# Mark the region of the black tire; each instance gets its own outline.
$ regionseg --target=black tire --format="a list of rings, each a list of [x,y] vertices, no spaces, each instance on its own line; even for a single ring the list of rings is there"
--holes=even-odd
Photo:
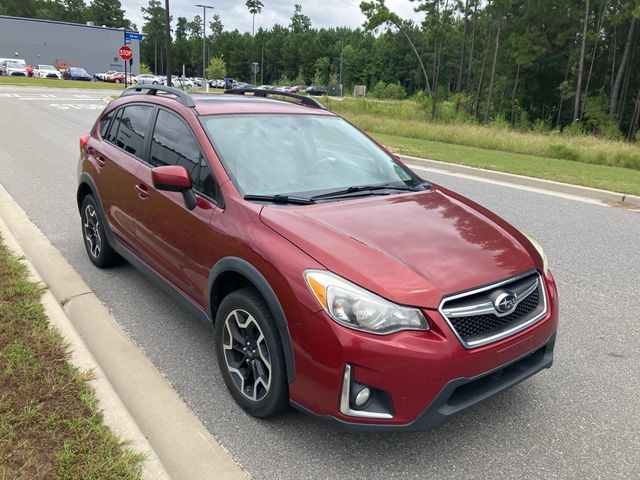
[[[84,244],[89,258],[94,265],[100,268],[105,268],[121,264],[123,261],[122,257],[112,248],[107,239],[104,228],[104,221],[92,195],[86,195],[82,201],[80,213],[81,215],[81,225]]]
[[[288,403],[288,386],[282,344],[273,316],[261,295],[252,286],[231,292],[222,300],[216,316],[214,333],[216,353],[221,374],[229,391],[237,403],[247,412],[255,417],[264,418],[276,415],[286,410]]]

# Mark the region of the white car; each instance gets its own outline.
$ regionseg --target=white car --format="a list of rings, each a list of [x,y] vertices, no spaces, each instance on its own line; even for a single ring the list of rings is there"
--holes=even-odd
[[[4,60],[0,65],[0,74],[6,76],[23,76],[27,77],[28,73],[24,65],[12,60]]]
[[[183,78],[175,76],[173,77],[172,78],[172,86],[176,87],[185,88],[191,88],[195,87],[195,83],[187,78]],[[166,84],[166,78],[163,84],[167,85]]]
[[[150,84],[157,85],[162,84],[162,79],[157,76],[150,74],[141,74],[136,77],[135,76],[136,83],[141,84]]]
[[[54,66],[50,65],[37,65],[37,68],[34,69],[34,76],[40,78],[51,78],[62,79],[62,75]]]
[[[115,70],[110,70],[105,72],[99,73],[97,73],[94,75],[96,79],[102,81],[106,81],[107,78],[119,72]]]

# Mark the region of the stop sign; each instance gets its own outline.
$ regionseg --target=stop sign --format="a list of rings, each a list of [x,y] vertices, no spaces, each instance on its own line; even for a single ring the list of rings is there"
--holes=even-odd
[[[124,45],[122,46],[121,46],[118,53],[121,59],[125,60],[126,61],[132,58],[133,54],[133,52],[131,48],[125,45]]]

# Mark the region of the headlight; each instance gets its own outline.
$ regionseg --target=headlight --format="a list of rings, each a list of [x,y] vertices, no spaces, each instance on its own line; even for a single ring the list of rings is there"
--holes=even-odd
[[[401,330],[428,330],[429,326],[424,316],[418,309],[398,305],[388,301],[328,271],[309,270],[304,273],[306,281],[318,301],[331,318],[341,325],[371,333],[380,334],[387,334]]]
[[[544,250],[538,241],[534,238],[526,233],[522,232],[535,248],[539,254],[542,260],[543,266],[543,273],[547,274],[548,268],[548,262],[547,257],[544,251]]]

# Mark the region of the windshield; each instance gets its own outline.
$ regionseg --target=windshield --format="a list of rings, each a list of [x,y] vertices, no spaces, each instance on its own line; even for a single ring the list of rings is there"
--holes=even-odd
[[[8,68],[22,68],[22,65],[16,62],[7,62],[7,64],[6,64]]]
[[[71,67],[69,72],[81,74],[85,74],[86,73],[85,69],[81,68]]]
[[[39,69],[42,70],[55,70],[55,68],[53,66],[49,65],[39,65]]]
[[[227,172],[242,195],[283,195],[292,194],[308,196],[363,185],[391,185],[413,187],[422,181],[402,167],[385,152],[358,130],[339,117],[315,115],[300,115],[256,114],[250,115],[218,115],[201,117],[202,123]]]

